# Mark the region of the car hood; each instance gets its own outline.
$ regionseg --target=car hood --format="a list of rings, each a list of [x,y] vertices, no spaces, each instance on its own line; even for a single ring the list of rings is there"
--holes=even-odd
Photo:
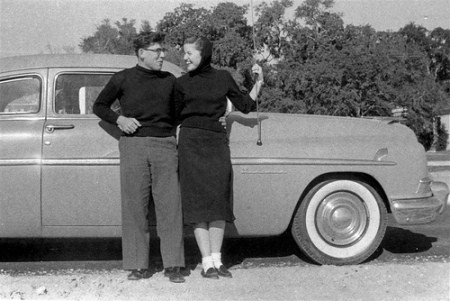
[[[380,119],[372,119],[313,115],[266,113],[253,113],[246,115],[234,111],[229,117],[230,146],[234,157],[270,157],[303,158],[363,160],[379,160],[380,153],[387,151],[392,157],[395,153],[395,157],[412,155],[407,153],[415,153],[415,156],[426,156],[423,147],[418,143],[415,135],[411,129],[397,122],[387,122]],[[257,146],[256,141],[258,140],[257,119],[261,120],[261,136],[262,146]]]

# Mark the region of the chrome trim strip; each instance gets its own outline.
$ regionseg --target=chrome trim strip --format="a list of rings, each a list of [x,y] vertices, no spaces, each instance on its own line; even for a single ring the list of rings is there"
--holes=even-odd
[[[101,165],[119,165],[120,161],[119,158],[99,158],[95,159],[43,159],[42,161],[42,165],[53,166],[80,166]]]
[[[393,201],[410,200],[415,200],[423,198],[431,197],[433,194],[431,190],[429,190],[429,191],[421,193],[411,193],[400,195],[390,195],[389,198],[390,199]]]
[[[362,160],[338,159],[318,159],[288,158],[260,158],[242,157],[240,158],[232,158],[231,160],[233,165],[333,165],[356,166],[360,165],[367,166],[395,166],[397,163],[390,161],[384,161]]]
[[[279,170],[252,170],[250,169],[246,166],[245,166],[241,168],[241,173],[244,174],[285,174],[289,173],[287,171],[278,169]]]
[[[48,117],[47,120],[48,122],[52,122],[54,121],[58,122],[62,120],[62,119],[66,121],[73,120],[78,120],[91,119],[100,121],[100,118],[98,117],[94,114],[56,114],[58,115],[53,115]]]
[[[231,160],[233,165],[325,165],[364,166],[393,166],[397,164],[395,162],[385,161],[357,160],[335,159],[310,159],[288,158],[258,158],[242,157],[240,158],[232,158]],[[4,159],[0,159],[0,165],[35,165],[39,164],[46,165],[55,165],[53,166],[62,165],[119,165],[119,158],[81,158],[77,159]]]
[[[428,161],[427,164],[429,166],[450,166],[450,160],[449,162],[445,161]]]
[[[34,165],[40,165],[41,163],[41,159],[0,159],[0,166],[15,166]]]
[[[0,159],[0,166],[16,166],[35,165],[58,166],[80,166],[103,165],[119,165],[120,161],[117,157],[117,159],[110,158],[112,159],[10,159],[6,160],[4,159]]]
[[[25,116],[25,114],[19,115],[13,115],[9,114],[9,115],[4,114],[0,114],[0,119],[7,121],[13,120],[14,121],[36,121],[45,120],[45,117],[41,116],[36,116],[36,113],[33,113],[31,117],[30,115]]]

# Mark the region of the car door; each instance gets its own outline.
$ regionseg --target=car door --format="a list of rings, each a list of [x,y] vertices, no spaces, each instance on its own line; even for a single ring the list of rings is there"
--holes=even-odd
[[[74,69],[69,71],[55,69],[49,71],[49,76],[52,80],[51,94],[48,105],[47,119],[44,126],[43,141],[42,190],[42,222],[46,236],[59,236],[62,232],[64,236],[113,236],[117,235],[121,224],[120,209],[118,128],[103,122],[92,113],[92,105],[100,91],[112,76],[113,72],[100,72],[93,70]]]
[[[40,196],[40,164],[42,141],[42,134],[45,115],[44,97],[46,93],[45,87],[46,69],[29,72],[25,71],[2,74],[0,81],[0,237],[32,237],[41,235]]]

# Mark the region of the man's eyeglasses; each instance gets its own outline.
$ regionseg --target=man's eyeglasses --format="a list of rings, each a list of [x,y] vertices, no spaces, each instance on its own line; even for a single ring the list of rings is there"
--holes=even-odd
[[[141,48],[145,51],[150,51],[156,53],[158,57],[161,55],[161,52],[165,52],[163,53],[167,52],[167,49],[166,48],[150,49]]]

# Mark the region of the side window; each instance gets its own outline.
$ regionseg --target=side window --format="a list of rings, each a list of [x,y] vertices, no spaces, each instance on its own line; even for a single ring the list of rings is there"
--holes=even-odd
[[[55,113],[60,114],[76,114],[78,115],[93,114],[92,107],[97,97],[103,88],[111,78],[112,74],[62,74],[57,77],[55,89],[55,98],[54,103]],[[117,110],[118,100],[111,106]]]
[[[39,111],[41,95],[41,79],[37,76],[29,76],[25,77],[17,78],[0,81],[0,114],[25,114],[36,113]]]

